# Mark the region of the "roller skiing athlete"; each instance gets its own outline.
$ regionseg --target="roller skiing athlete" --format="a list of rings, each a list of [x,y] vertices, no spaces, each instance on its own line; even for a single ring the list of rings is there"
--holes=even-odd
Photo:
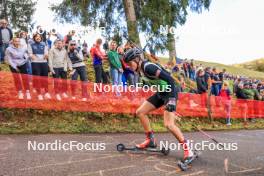
[[[182,170],[186,170],[188,165],[198,156],[196,152],[192,151],[187,140],[184,137],[180,129],[175,125],[174,119],[176,108],[176,103],[178,96],[178,89],[175,85],[174,80],[168,72],[159,65],[149,61],[145,61],[141,58],[143,51],[140,49],[135,47],[128,50],[124,55],[123,59],[133,71],[139,73],[145,82],[147,80],[149,84],[164,88],[164,85],[170,87],[170,91],[163,91],[169,89],[163,89],[159,90],[145,101],[141,106],[137,109],[136,114],[140,119],[140,121],[144,129],[146,136],[146,140],[141,143],[136,145],[136,148],[140,149],[149,148],[156,148],[157,146],[153,131],[151,128],[149,119],[146,115],[151,112],[165,105],[164,114],[163,116],[164,120],[164,125],[176,138],[183,148],[184,152],[183,160],[177,164]]]

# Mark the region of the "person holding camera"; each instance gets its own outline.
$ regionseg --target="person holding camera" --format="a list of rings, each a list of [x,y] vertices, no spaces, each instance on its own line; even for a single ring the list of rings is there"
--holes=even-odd
[[[83,57],[82,52],[82,51],[78,49],[76,42],[77,41],[71,40],[69,43],[68,52],[68,56],[71,62],[71,63],[73,70],[71,73],[72,80],[78,80],[79,75],[82,82],[82,101],[87,101],[87,84],[88,80],[87,76],[87,72]],[[72,85],[72,99],[76,99],[76,96],[77,82],[73,82]]]

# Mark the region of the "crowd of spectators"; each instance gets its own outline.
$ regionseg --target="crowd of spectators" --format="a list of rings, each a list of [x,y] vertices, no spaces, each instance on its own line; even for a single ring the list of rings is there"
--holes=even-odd
[[[59,79],[82,80],[82,95],[81,100],[86,102],[89,95],[87,92],[88,73],[87,69],[93,69],[95,80],[88,80],[97,83],[110,83],[114,85],[135,85],[140,82],[139,75],[131,70],[122,59],[123,53],[134,45],[128,43],[118,46],[116,41],[112,41],[103,43],[102,39],[97,39],[91,47],[84,41],[82,44],[74,39],[75,33],[74,29],[70,31],[64,37],[54,29],[48,32],[38,25],[36,32],[30,37],[24,30],[14,35],[12,31],[8,26],[8,22],[4,19],[0,21],[0,62],[3,63],[5,59],[10,68],[11,72],[15,73],[30,74],[41,77],[48,77],[50,74],[55,79],[54,84],[55,98],[60,101],[64,98],[69,98],[69,94],[67,91],[67,82],[60,82]],[[163,66],[174,75],[176,83],[180,88],[180,92],[186,92],[200,94],[205,94],[209,93],[217,97],[222,97],[225,103],[225,109],[227,113],[227,124],[231,126],[230,115],[232,98],[264,101],[264,85],[261,80],[247,78],[227,73],[225,68],[220,71],[215,67],[205,67],[201,64],[196,64],[194,60],[185,59],[180,63],[175,64],[169,63]],[[18,99],[31,99],[30,84],[30,77],[24,77],[20,78],[14,73],[15,84],[18,94]],[[47,79],[32,79],[34,90],[38,95],[38,100],[50,99],[54,97],[49,92]],[[76,86],[71,85],[71,98],[76,100]],[[91,58],[93,68],[86,68],[86,59]],[[109,62],[109,69],[105,69],[103,65]]]

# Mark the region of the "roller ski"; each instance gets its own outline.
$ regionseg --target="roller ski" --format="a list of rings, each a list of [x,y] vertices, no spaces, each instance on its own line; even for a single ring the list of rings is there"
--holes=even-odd
[[[157,148],[149,148],[151,147],[140,149],[142,148],[137,148],[136,146],[134,147],[127,147],[123,144],[118,144],[117,147],[117,151],[121,152],[126,150],[128,151],[139,152],[146,151],[144,152],[156,153],[160,153],[166,156],[167,155],[169,154],[169,149],[162,148],[161,150]]]
[[[123,144],[118,144],[117,147],[117,151],[121,152],[125,150],[137,152],[142,151],[150,152],[155,153],[160,153],[166,156],[167,155],[169,154],[169,149],[163,148],[160,151],[159,147],[158,149],[154,138],[153,132],[148,132],[150,133],[146,133],[146,139],[143,143],[139,144],[134,147],[127,147]]]

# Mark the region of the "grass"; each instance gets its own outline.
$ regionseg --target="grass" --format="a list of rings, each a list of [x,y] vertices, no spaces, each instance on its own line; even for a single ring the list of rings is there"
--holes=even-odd
[[[47,111],[28,109],[0,109],[0,134],[44,134],[49,133],[53,134],[68,133],[72,134],[77,133],[103,133],[126,132],[143,132],[143,130],[138,119],[134,115],[120,114],[89,113],[71,112]],[[202,118],[194,117],[184,117],[178,124],[183,131],[188,132],[195,130],[193,126],[198,126],[205,130],[227,130],[250,129],[264,129],[264,119],[258,119],[256,123],[251,123],[245,128],[241,120],[239,119],[234,119],[232,127],[227,127],[224,122],[225,119],[217,119],[212,123],[209,122],[208,118],[200,117]],[[167,129],[163,125],[163,117],[154,115],[150,117],[152,124],[153,130],[157,132],[167,132]]]
[[[258,59],[251,61],[238,64],[237,64],[232,65],[239,68],[243,68],[262,72],[264,71],[264,58],[259,58],[261,59]]]

